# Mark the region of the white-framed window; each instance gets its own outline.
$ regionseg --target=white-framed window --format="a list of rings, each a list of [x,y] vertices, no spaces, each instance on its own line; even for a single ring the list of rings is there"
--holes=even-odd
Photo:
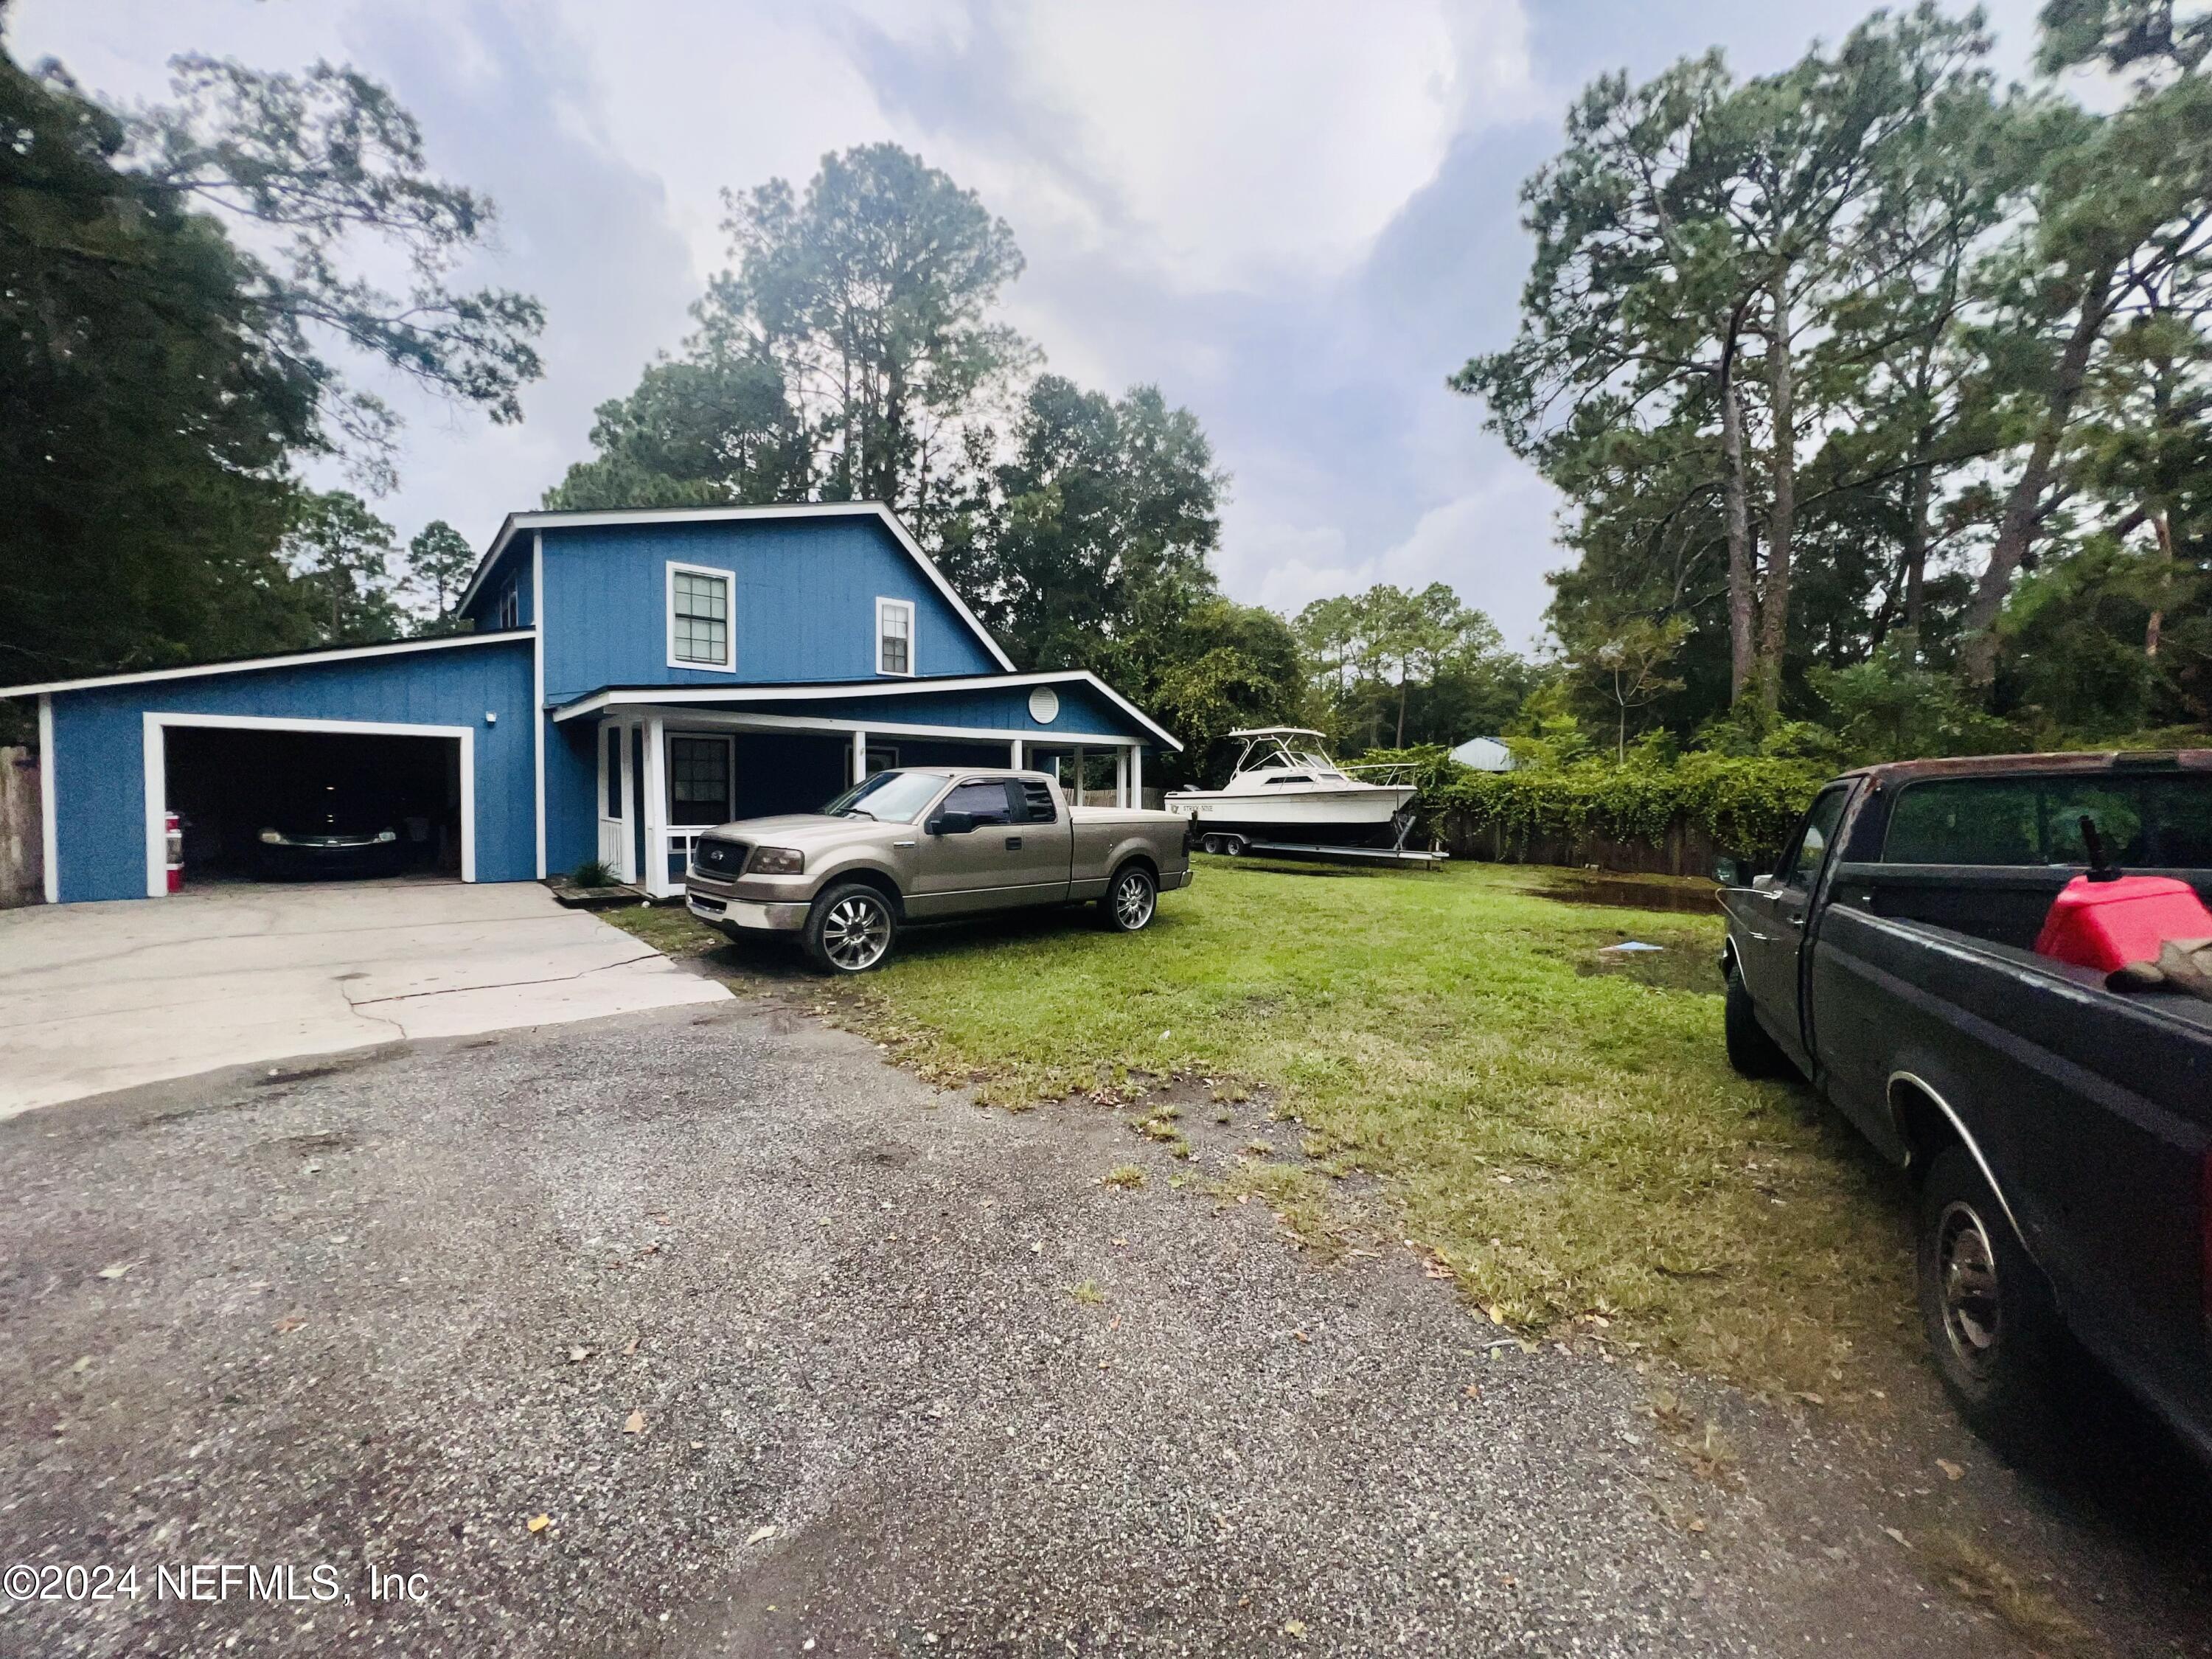
[[[520,582],[518,574],[508,578],[501,592],[496,614],[495,627],[500,629],[510,629],[520,626]]]
[[[899,750],[896,745],[870,744],[865,748],[866,773],[872,776],[880,772],[899,769]]]
[[[711,669],[730,672],[734,671],[733,572],[671,562],[667,566],[668,659],[670,666]]]
[[[917,672],[915,658],[915,605],[910,601],[879,597],[876,603],[878,674],[914,677]]]
[[[728,735],[670,732],[665,738],[669,794],[669,823],[671,826],[712,826],[729,821],[733,813],[734,739]]]

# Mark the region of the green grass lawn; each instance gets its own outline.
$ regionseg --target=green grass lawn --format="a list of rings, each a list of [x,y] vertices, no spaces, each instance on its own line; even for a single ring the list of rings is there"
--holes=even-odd
[[[1202,858],[1194,887],[1164,897],[1153,927],[1136,938],[1109,935],[1058,915],[915,933],[881,973],[806,988],[840,1020],[890,1044],[902,1063],[999,1104],[1021,1108],[1105,1085],[1127,1091],[1204,1078],[1221,1099],[1252,1095],[1304,1126],[1304,1161],[1249,1160],[1224,1184],[1263,1194],[1299,1226],[1326,1229],[1338,1180],[1360,1170],[1380,1177],[1392,1231],[1435,1252],[1478,1304],[1520,1330],[1603,1329],[1611,1341],[1647,1343],[1700,1369],[1756,1387],[1845,1399],[1869,1387],[1868,1359],[1893,1360],[1910,1307],[1908,1249],[1895,1187],[1852,1137],[1796,1088],[1738,1080],[1722,1054],[1718,916],[1567,904],[1536,891],[1561,872],[1459,864],[1442,872],[1350,872]],[[666,949],[714,950],[735,977],[797,975],[781,953],[720,945],[678,910],[611,915]],[[1610,967],[1597,950],[1628,936],[1666,950]]]

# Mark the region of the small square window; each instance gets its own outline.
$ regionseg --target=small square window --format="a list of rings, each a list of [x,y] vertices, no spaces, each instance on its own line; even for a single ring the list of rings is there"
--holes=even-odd
[[[880,598],[877,600],[878,654],[878,672],[884,674],[909,676],[916,672],[914,659],[914,606],[912,602]]]
[[[672,665],[690,665],[728,670],[733,668],[731,631],[731,576],[726,573],[672,565],[670,568],[670,656]]]

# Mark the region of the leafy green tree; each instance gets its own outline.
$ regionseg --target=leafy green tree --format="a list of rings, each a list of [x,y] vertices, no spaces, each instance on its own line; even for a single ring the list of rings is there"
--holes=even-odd
[[[1196,785],[1224,781],[1235,748],[1225,734],[1235,729],[1299,723],[1304,717],[1305,669],[1297,637],[1280,615],[1217,598],[1199,601],[1185,613],[1158,653],[1147,703],[1187,745],[1183,755],[1164,757],[1166,781]]]
[[[326,64],[295,77],[193,58],[178,60],[175,102],[127,115],[100,106],[52,64],[32,74],[0,53],[0,670],[8,678],[78,675],[283,648],[325,635],[328,610],[306,601],[278,549],[295,520],[296,460],[342,450],[372,480],[389,477],[391,414],[348,383],[330,351],[334,342],[363,350],[435,391],[514,419],[518,386],[535,373],[536,303],[514,295],[455,293],[443,276],[488,227],[488,204],[428,174],[416,125],[374,82]],[[416,274],[408,295],[395,298],[358,274],[357,243],[398,253]],[[252,222],[266,257],[232,240],[227,222]]]
[[[261,351],[300,372],[315,391],[312,447],[343,450],[374,484],[388,486],[396,418],[380,398],[349,385],[325,353],[331,342],[365,354],[434,393],[480,407],[495,423],[520,421],[520,389],[543,369],[531,341],[543,329],[543,308],[530,296],[503,290],[454,291],[444,280],[461,256],[484,240],[495,218],[492,204],[479,194],[430,176],[418,125],[383,86],[349,67],[318,63],[302,75],[253,70],[234,62],[188,55],[172,61],[173,100],[124,118],[129,164],[144,193],[282,231],[281,251],[270,258],[234,248],[246,324]],[[413,280],[402,295],[348,268],[348,252],[365,235],[404,258]]]
[[[1369,748],[1388,738],[1392,747],[1455,742],[1501,728],[1529,684],[1525,665],[1504,650],[1500,635],[1485,614],[1465,605],[1447,584],[1434,583],[1415,593],[1382,583],[1359,594],[1324,599],[1308,605],[1294,624],[1313,674],[1314,690],[1339,740]]]
[[[971,506],[945,544],[943,558],[948,575],[1023,668],[1084,666],[1107,676],[1146,652],[1194,606],[1218,593],[1209,559],[1218,543],[1218,493],[1222,481],[1205,435],[1189,410],[1170,408],[1155,387],[1139,386],[1117,401],[1048,374],[1033,384],[1012,436],[1012,455],[994,470],[992,497]]]
[[[2006,496],[1997,531],[1962,617],[1961,664],[1971,683],[1986,693],[1997,680],[2001,616],[2015,579],[2049,535],[2055,514],[2082,483],[2066,461],[2080,422],[2091,411],[2116,336],[2141,329],[2171,369],[2181,349],[2175,327],[2199,328],[2212,246],[2212,78],[2203,75],[2196,25],[2176,33],[2167,15],[2160,47],[2158,9],[2130,3],[2094,7],[2058,4],[2043,58],[2047,69],[2091,60],[2143,68],[2135,98],[2108,117],[2081,118],[2075,140],[2053,154],[2033,189],[2034,216],[1992,264],[1990,280],[2016,380],[2015,417],[2025,453]]]
[[[314,617],[318,645],[376,643],[399,636],[404,621],[392,567],[397,551],[394,530],[351,493],[302,491],[298,496],[294,517],[282,549]]]
[[[1657,621],[1647,617],[1623,617],[1576,655],[1575,667],[1609,708],[1616,727],[1616,762],[1626,762],[1628,745],[1628,726],[1631,717],[1681,685],[1665,672],[1681,645],[1688,627],[1680,617]]]
[[[805,445],[775,362],[758,355],[738,358],[718,356],[652,363],[630,397],[600,404],[590,436],[597,455],[570,467],[562,483],[545,493],[544,505],[551,508],[592,509],[771,502],[806,497]]]
[[[826,155],[802,198],[781,179],[724,199],[736,268],[716,279],[700,310],[702,344],[714,355],[774,362],[805,447],[805,474],[824,499],[875,499],[892,504],[923,534],[933,535],[959,491],[977,404],[1029,365],[1033,351],[1012,329],[989,319],[990,306],[1024,266],[1010,228],[943,173],[894,144],[878,143]]]
[[[424,526],[409,543],[406,562],[410,580],[428,602],[428,619],[434,625],[450,625],[455,608],[471,579],[477,562],[477,552],[465,538],[444,520],[435,520]]]

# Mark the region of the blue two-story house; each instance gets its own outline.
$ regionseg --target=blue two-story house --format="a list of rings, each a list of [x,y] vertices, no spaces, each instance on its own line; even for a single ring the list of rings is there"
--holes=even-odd
[[[249,868],[273,786],[302,776],[399,825],[419,867],[473,881],[529,881],[598,860],[657,896],[678,891],[696,832],[733,817],[811,809],[870,772],[903,764],[1008,765],[1049,770],[1092,803],[1138,804],[1148,748],[1179,748],[1169,732],[1089,672],[1019,672],[895,516],[879,503],[513,514],[501,525],[458,608],[471,631],[432,639],[8,688],[0,696],[37,698],[42,761],[46,895],[52,902],[154,896]]]

